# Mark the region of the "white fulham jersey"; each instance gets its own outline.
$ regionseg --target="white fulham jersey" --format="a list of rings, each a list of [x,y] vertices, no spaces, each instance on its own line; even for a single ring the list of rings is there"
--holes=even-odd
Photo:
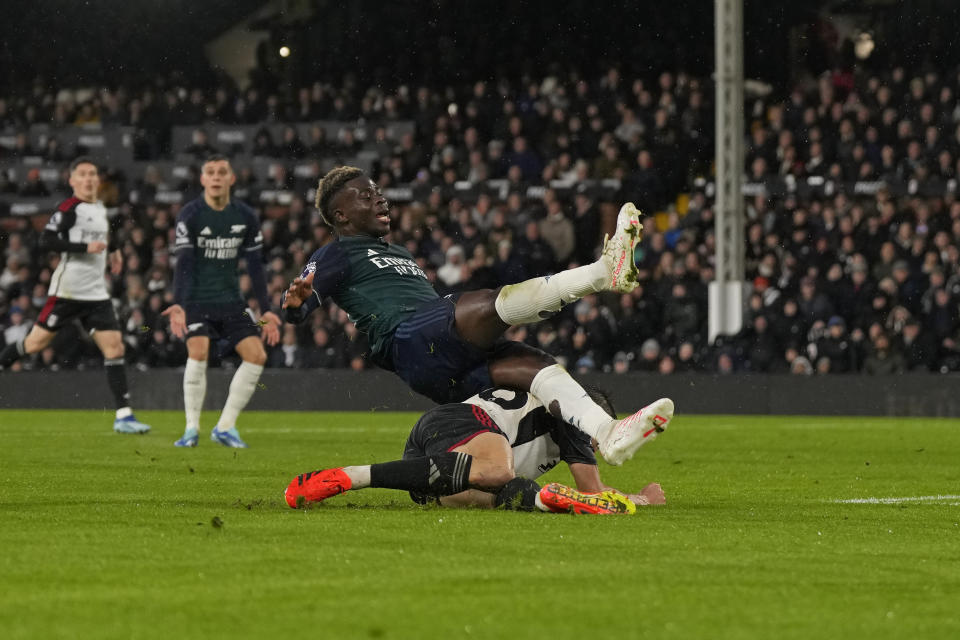
[[[51,279],[48,295],[73,300],[96,301],[110,299],[105,280],[106,259],[106,249],[98,253],[90,254],[85,252],[63,251],[58,265]],[[86,244],[97,241],[108,243],[109,224],[106,210],[101,202],[88,203],[73,197],[61,203],[47,224],[46,229],[57,233],[63,240],[73,243]]]
[[[537,398],[525,392],[498,388],[485,390],[463,402],[481,407],[506,435],[512,447],[516,476],[535,479],[556,466],[558,462],[596,464],[596,459],[588,436],[574,427],[552,417]]]

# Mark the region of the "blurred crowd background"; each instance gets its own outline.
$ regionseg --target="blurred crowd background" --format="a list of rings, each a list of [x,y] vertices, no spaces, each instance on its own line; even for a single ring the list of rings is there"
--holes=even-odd
[[[160,313],[172,300],[173,226],[180,207],[200,194],[199,166],[209,153],[228,153],[238,176],[233,196],[254,206],[261,216],[272,306],[315,249],[334,239],[311,205],[317,179],[338,163],[362,166],[382,186],[393,204],[391,241],[408,247],[440,293],[499,286],[593,261],[622,201],[633,200],[646,213],[644,241],[635,250],[642,283],[632,295],[592,295],[541,324],[511,330],[509,337],[543,348],[574,370],[619,372],[776,372],[802,375],[960,371],[960,202],[956,197],[960,155],[960,67],[942,62],[920,65],[890,58],[870,63],[826,35],[788,75],[749,83],[745,99],[746,263],[749,308],[741,333],[707,340],[707,285],[714,277],[713,183],[714,91],[706,60],[648,53],[642,66],[603,62],[574,66],[562,57],[502,73],[475,71],[451,77],[366,78],[363,73],[311,77],[309,70],[294,75],[265,58],[244,86],[212,67],[198,80],[188,70],[143,76],[115,72],[110,82],[14,80],[0,95],[0,345],[23,338],[42,308],[57,255],[38,251],[36,239],[56,201],[70,196],[65,165],[80,153],[104,154],[102,200],[124,222],[118,238],[126,261],[122,276],[108,276],[125,334],[128,362],[142,368],[182,366],[186,356],[184,345],[171,339]],[[284,326],[281,344],[269,350],[269,367],[366,369],[367,344],[342,312],[329,301],[302,326]],[[62,330],[52,348],[16,366],[27,370],[100,367],[101,357],[88,338],[72,327]]]

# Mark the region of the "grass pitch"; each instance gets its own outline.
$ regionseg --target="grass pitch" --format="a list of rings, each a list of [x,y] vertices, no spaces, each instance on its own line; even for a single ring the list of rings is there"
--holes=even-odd
[[[140,417],[155,426],[147,436],[122,436],[111,432],[112,415],[103,412],[5,411],[0,420],[0,638],[551,638],[960,638],[960,421],[678,416],[668,431],[621,468],[600,467],[608,484],[633,491],[656,479],[667,492],[668,506],[642,509],[634,516],[599,517],[441,509],[414,505],[400,492],[369,490],[346,494],[304,512],[286,508],[281,491],[296,473],[316,468],[396,459],[416,415],[388,413],[246,413],[239,427],[252,448],[240,452],[223,448],[202,436],[198,450],[174,449],[183,415],[173,412],[143,412]],[[569,482],[567,469],[558,467],[545,478]],[[898,498],[898,502],[852,503],[842,500]],[[217,416],[204,414],[207,431]]]

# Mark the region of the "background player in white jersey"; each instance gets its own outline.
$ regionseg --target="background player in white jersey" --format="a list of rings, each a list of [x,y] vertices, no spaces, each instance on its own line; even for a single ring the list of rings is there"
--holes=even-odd
[[[41,240],[41,248],[61,253],[59,264],[52,276],[46,303],[30,333],[21,341],[7,346],[0,355],[0,367],[6,368],[22,357],[39,352],[48,346],[59,329],[76,319],[92,336],[94,341],[103,354],[108,383],[116,403],[115,431],[123,433],[146,433],[151,427],[136,420],[130,406],[124,359],[124,346],[118,320],[105,284],[110,224],[105,207],[97,198],[100,184],[98,167],[90,158],[80,157],[70,164],[69,183],[74,192],[72,197],[62,202],[49,220]],[[111,272],[118,275],[122,269],[122,254],[111,245],[109,255]]]
[[[523,510],[575,511],[586,513],[631,513],[637,505],[666,503],[660,484],[652,483],[636,494],[626,495],[601,482],[595,455],[596,442],[581,431],[555,417],[530,393],[505,389],[487,389],[461,403],[442,405],[425,413],[410,432],[401,461],[327,469],[299,475],[289,485],[284,495],[288,505],[295,508],[305,503],[320,501],[343,492],[369,487],[389,488],[409,491],[414,502],[425,503],[433,499],[446,506],[502,507]],[[542,489],[534,480],[562,461],[567,463],[576,484],[576,490],[553,482]],[[654,426],[645,437],[651,439],[666,428],[673,414],[666,399],[654,402],[643,410],[652,413]],[[588,390],[595,402],[615,417],[607,396],[596,390]]]
[[[236,177],[226,156],[216,155],[206,159],[201,168],[202,196],[186,204],[177,217],[175,250],[177,258],[174,292],[175,303],[162,313],[170,319],[171,332],[178,338],[186,337],[188,354],[183,383],[186,424],[184,434],[174,445],[181,447],[193,447],[198,444],[199,422],[206,389],[206,369],[212,335],[238,354],[242,361],[231,381],[228,396],[218,421],[211,433],[211,440],[230,447],[245,448],[246,444],[240,437],[235,424],[240,413],[252,397],[267,358],[260,335],[272,346],[279,341],[280,318],[270,311],[261,254],[262,239],[258,217],[250,207],[240,201],[232,201],[230,192]],[[262,322],[258,323],[239,292],[238,263],[244,259],[260,309]]]

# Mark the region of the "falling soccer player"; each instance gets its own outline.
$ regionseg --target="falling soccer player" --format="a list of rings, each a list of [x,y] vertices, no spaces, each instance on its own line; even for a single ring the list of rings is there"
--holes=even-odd
[[[111,224],[104,206],[98,199],[100,183],[98,166],[91,158],[81,157],[74,160],[69,167],[69,182],[74,195],[62,202],[49,220],[40,241],[41,250],[60,252],[60,260],[51,278],[47,300],[30,332],[23,340],[7,346],[0,354],[0,367],[7,368],[22,357],[42,351],[50,344],[58,330],[78,319],[103,354],[108,383],[116,404],[114,431],[129,434],[143,434],[150,430],[150,426],[137,420],[131,408],[124,359],[125,351],[119,324],[104,278],[108,257],[112,274],[122,272],[123,258],[110,231]]]
[[[472,506],[518,510],[610,514],[635,512],[636,506],[666,503],[663,491],[658,483],[652,483],[636,494],[626,495],[604,484],[600,479],[592,440],[582,432],[551,415],[536,398],[526,392],[503,389],[486,389],[462,403],[441,405],[425,413],[412,429],[400,461],[325,469],[297,475],[284,491],[287,504],[295,509],[350,491],[369,487],[407,490],[414,501],[423,505],[432,500],[450,507]],[[561,462],[567,462],[577,489],[553,482],[541,488],[534,480]],[[605,394],[591,389],[590,396],[612,416],[616,415]],[[654,423],[666,426],[666,417],[662,416]]]
[[[357,167],[337,167],[326,174],[318,185],[316,204],[325,221],[334,228],[337,239],[318,250],[285,293],[283,304],[286,320],[298,324],[328,296],[347,312],[359,330],[368,334],[371,345],[371,359],[381,367],[396,372],[412,389],[439,403],[458,402],[488,387],[502,387],[528,391],[538,398],[552,415],[574,426],[599,442],[599,450],[606,461],[617,466],[630,458],[641,445],[656,435],[654,415],[670,421],[674,403],[665,397],[623,420],[612,419],[558,363],[545,352],[502,338],[510,325],[535,323],[556,313],[564,306],[588,294],[603,291],[630,292],[637,286],[633,251],[642,229],[637,208],[630,202],[621,207],[614,236],[605,240],[601,257],[592,264],[496,289],[478,290],[440,298],[407,250],[382,240],[390,229],[389,205],[377,185]]]
[[[175,303],[162,313],[169,318],[171,331],[176,338],[186,337],[188,355],[183,382],[186,425],[183,436],[174,443],[179,447],[196,447],[199,439],[199,424],[206,388],[206,374],[211,335],[225,341],[243,360],[232,378],[226,401],[217,424],[211,431],[211,440],[228,447],[246,448],[247,444],[239,436],[235,421],[253,395],[267,359],[260,334],[272,347],[279,339],[280,318],[270,310],[261,255],[262,240],[259,221],[254,211],[242,202],[231,200],[230,190],[236,179],[226,156],[213,155],[201,167],[202,196],[186,204],[178,215],[176,229]],[[260,309],[259,322],[245,305],[240,293],[237,269],[240,258],[245,258],[246,265]]]

